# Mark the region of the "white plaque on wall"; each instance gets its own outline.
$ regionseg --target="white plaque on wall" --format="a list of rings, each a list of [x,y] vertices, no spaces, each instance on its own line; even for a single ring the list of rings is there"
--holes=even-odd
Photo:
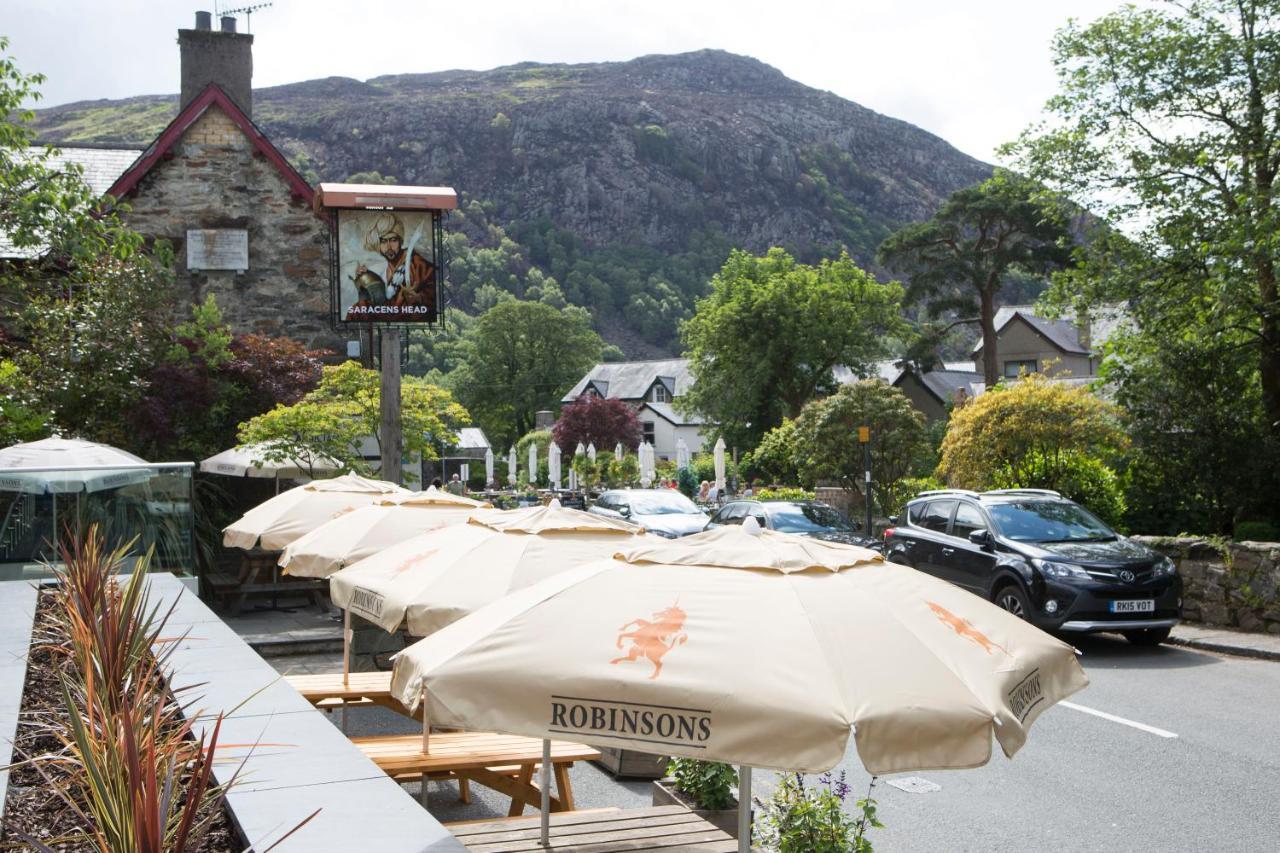
[[[187,269],[192,270],[232,270],[240,272],[249,269],[248,254],[248,234],[246,229],[192,229],[186,231],[187,245]]]

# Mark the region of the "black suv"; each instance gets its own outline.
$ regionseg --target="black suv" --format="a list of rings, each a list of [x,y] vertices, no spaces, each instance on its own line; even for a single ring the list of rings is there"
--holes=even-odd
[[[1181,616],[1182,581],[1171,560],[1140,544],[1121,537],[1085,509],[1053,491],[1022,489],[978,492],[959,490],[926,491],[907,504],[904,518],[894,518],[884,535],[887,560],[910,566],[956,584],[1049,631],[1074,632],[1119,631],[1134,644],[1155,645],[1164,641]]]

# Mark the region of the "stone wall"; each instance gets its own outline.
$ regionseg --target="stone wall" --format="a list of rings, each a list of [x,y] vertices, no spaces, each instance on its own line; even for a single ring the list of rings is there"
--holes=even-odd
[[[274,165],[260,154],[238,126],[215,104],[193,124],[173,150],[173,157],[159,161],[142,179],[130,201],[129,225],[146,236],[170,240],[175,250],[175,283],[184,320],[190,314],[187,306],[213,294],[234,331],[293,337],[311,346],[345,354],[345,338],[329,328],[328,227],[292,189]],[[244,229],[248,231],[249,270],[187,270],[186,234],[189,229]]]
[[[1133,537],[1173,559],[1184,581],[1184,616],[1188,621],[1235,627],[1248,631],[1280,634],[1280,543],[1241,542],[1225,543],[1192,538]]]

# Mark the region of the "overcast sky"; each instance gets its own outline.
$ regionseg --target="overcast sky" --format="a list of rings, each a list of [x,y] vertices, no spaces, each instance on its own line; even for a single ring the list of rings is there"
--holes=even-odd
[[[769,0],[591,0],[276,0],[272,6],[253,14],[255,88],[330,76],[366,79],[384,74],[491,68],[524,61],[583,62],[625,60],[641,55],[718,48],[760,59],[796,80],[923,127],[972,155],[993,162],[995,148],[1036,118],[1055,85],[1049,54],[1051,36],[1070,16],[1089,21],[1118,7],[1121,0],[1066,0],[1057,4],[1032,0]],[[209,0],[0,0],[0,34],[11,37],[10,51],[23,71],[47,75],[41,107],[82,100],[178,91],[177,29],[193,27],[196,9],[214,10]],[[255,0],[227,0],[220,10],[248,6]]]

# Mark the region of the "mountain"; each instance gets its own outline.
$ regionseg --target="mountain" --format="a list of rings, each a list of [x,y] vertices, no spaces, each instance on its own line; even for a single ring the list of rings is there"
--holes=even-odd
[[[254,119],[308,177],[325,180],[388,176],[402,183],[455,186],[463,198],[462,216],[454,222],[455,299],[464,310],[480,309],[506,290],[519,296],[580,304],[591,309],[605,337],[637,358],[678,350],[674,330],[733,246],[759,253],[778,244],[809,261],[845,250],[869,267],[879,241],[900,224],[927,218],[950,192],[986,178],[992,169],[919,128],[793,81],[758,60],[708,49],[688,54],[648,56],[625,62],[572,65],[527,63],[485,71],[452,71],[357,80],[329,78],[254,91]],[[119,101],[82,102],[38,111],[35,126],[46,141],[146,144],[176,111],[176,97],[148,96]]]

